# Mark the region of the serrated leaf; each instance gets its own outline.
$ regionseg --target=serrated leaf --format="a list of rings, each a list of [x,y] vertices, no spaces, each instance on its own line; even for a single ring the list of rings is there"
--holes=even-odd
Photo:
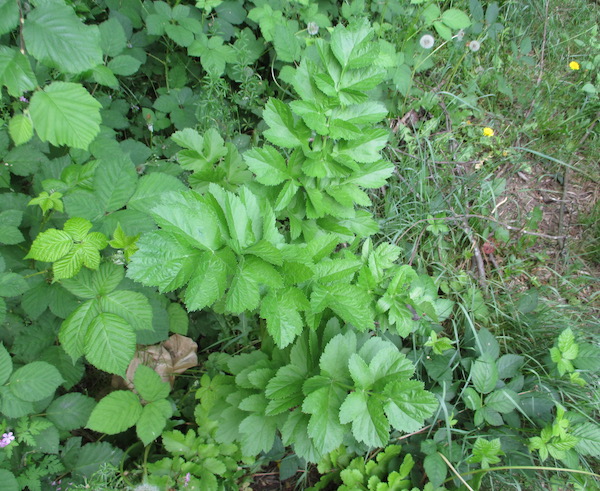
[[[131,392],[119,390],[111,393],[101,399],[93,410],[89,418],[86,427],[92,430],[113,435],[124,431],[136,424],[142,413],[142,406],[137,396]]]
[[[3,344],[0,344],[0,385],[4,385],[9,378],[13,370],[13,366],[12,359],[10,355],[6,349]]]
[[[340,423],[345,424],[352,423],[352,433],[357,440],[371,447],[383,447],[387,444],[389,437],[389,424],[385,416],[381,402],[369,396],[364,392],[353,392],[347,396],[340,408]]]
[[[405,380],[389,383],[385,388],[383,394],[389,398],[384,407],[385,412],[392,426],[397,430],[409,433],[417,430],[423,426],[425,419],[431,416],[437,407],[438,403],[434,395],[423,389],[423,383],[418,381],[410,380]]]
[[[334,283],[323,287],[315,285],[310,299],[312,308],[316,312],[320,312],[329,307],[346,322],[352,324],[359,330],[363,331],[367,329],[372,329],[374,322],[372,309],[370,304],[371,300],[370,296],[358,286],[340,283]]]
[[[519,355],[510,354],[506,354],[497,359],[498,375],[500,379],[506,379],[514,377],[518,372],[519,368],[524,364],[524,357]]]
[[[331,38],[331,50],[343,68],[355,68],[367,66],[371,64],[375,61],[378,50],[373,48],[379,45],[369,42],[373,35],[373,30],[367,20],[366,19],[353,23],[346,27],[340,24],[334,29]]]
[[[50,229],[39,234],[34,241],[27,257],[38,260],[48,262],[52,262],[56,261],[67,254],[73,246],[73,241],[71,235],[67,232],[55,229]]]
[[[424,469],[426,473],[429,480],[434,488],[441,486],[445,479],[447,474],[447,465],[438,453],[434,453],[426,456],[423,462]]]
[[[118,467],[123,455],[123,451],[114,447],[107,442],[96,442],[89,443],[77,450],[77,461],[72,470],[77,475],[81,475],[90,478],[104,464],[108,463]]]
[[[6,34],[12,30],[18,25],[19,19],[19,4],[10,0],[2,0],[0,3],[0,35]]]
[[[84,340],[89,327],[92,322],[100,312],[98,301],[94,299],[86,302],[81,305],[68,316],[62,324],[59,333],[59,339],[65,351],[74,361],[84,354]]]
[[[127,276],[145,285],[158,287],[161,292],[168,292],[180,287],[187,283],[195,268],[202,251],[193,249],[186,241],[168,232],[161,230],[145,234],[137,241],[138,251],[133,255],[127,271]]]
[[[228,312],[237,315],[245,311],[251,311],[258,307],[260,298],[259,289],[257,279],[243,264],[238,270],[234,276],[226,296],[225,305]]]
[[[6,86],[9,94],[14,97],[22,96],[24,92],[34,90],[38,84],[28,58],[16,49],[12,49],[5,46],[0,46],[0,84]]]
[[[148,445],[162,434],[163,430],[166,425],[167,419],[171,417],[172,413],[171,404],[167,401],[162,399],[150,403],[144,406],[141,414],[136,424],[136,433],[144,445]]]
[[[15,370],[10,377],[9,382],[9,387],[13,395],[24,401],[33,402],[39,401],[51,396],[63,381],[61,374],[54,366],[42,361],[35,361]]]
[[[246,455],[256,455],[263,451],[268,452],[273,446],[278,426],[278,419],[274,417],[257,414],[251,414],[242,421],[239,426],[239,430],[241,434],[242,452]],[[262,430],[257,432],[257,427]]]
[[[283,61],[291,63],[298,60],[301,54],[301,49],[300,42],[295,34],[298,30],[298,25],[296,21],[289,21],[282,23],[277,23],[274,28],[273,46],[274,46],[278,58]]]
[[[207,253],[202,256],[188,284],[185,295],[185,299],[186,307],[191,311],[200,310],[212,304],[224,295],[227,284],[227,276],[228,270],[227,263],[218,255]]]
[[[9,273],[0,273],[0,297],[13,297],[18,296],[24,293],[28,290],[29,286],[26,280],[20,275],[16,273],[7,272]]]
[[[134,387],[143,399],[148,402],[153,402],[167,397],[170,392],[170,385],[162,380],[156,371],[149,367],[140,364],[135,372],[134,379]]]
[[[446,10],[442,13],[442,22],[449,27],[454,30],[464,29],[470,26],[471,22],[469,18],[465,13],[458,9],[453,8]]]
[[[585,423],[574,425],[571,430],[571,434],[578,439],[575,448],[580,454],[595,457],[600,457],[600,426],[596,423],[587,422]]]
[[[267,103],[263,112],[263,118],[269,127],[269,130],[265,131],[263,136],[276,145],[286,148],[294,148],[302,146],[307,143],[310,136],[310,131],[301,122],[295,123],[292,113],[289,107],[281,101],[277,99],[271,98]]]
[[[146,175],[140,178],[133,194],[127,202],[127,208],[143,212],[147,212],[151,207],[155,205],[161,194],[171,191],[182,191],[186,189],[185,185],[177,178],[167,174],[158,172]]]
[[[107,66],[115,75],[124,76],[131,76],[137,72],[141,65],[141,61],[134,57],[129,55],[120,55],[115,57],[108,62]]]
[[[100,44],[102,51],[105,55],[113,57],[118,55],[126,48],[127,40],[123,27],[116,17],[112,17],[98,25],[100,36]]]
[[[482,394],[486,394],[490,392],[495,388],[499,378],[498,373],[498,369],[495,361],[490,356],[486,354],[474,361],[471,368],[471,375],[473,383],[478,392]]]
[[[85,25],[79,20],[72,7],[59,3],[51,2],[38,5],[29,14],[24,23],[23,34],[28,52],[39,61],[51,67],[57,67],[60,71],[70,73],[80,73],[102,63],[102,52],[100,46],[100,33],[97,26]]]
[[[94,180],[94,192],[98,200],[105,212],[112,212],[121,209],[132,195],[135,189],[138,176],[134,165],[128,157],[124,155],[118,155],[107,160],[103,159],[99,161],[97,170]]]
[[[255,147],[244,153],[244,158],[249,168],[256,176],[257,181],[265,185],[271,186],[279,184],[285,181],[291,177],[287,168],[285,160],[275,148],[266,144],[261,148]]]
[[[125,320],[135,331],[152,329],[152,309],[147,297],[143,294],[138,292],[123,290],[116,290],[99,298],[99,305],[102,312],[114,314]]]
[[[84,350],[87,360],[98,368],[107,372],[123,376],[135,353],[136,337],[134,330],[122,317],[109,313],[99,313],[92,321],[85,335]]]
[[[92,411],[96,404],[95,400],[80,393],[74,392],[59,397],[52,402],[45,412],[48,419],[59,429],[65,431],[70,431],[79,428],[84,427],[87,422]]]
[[[577,356],[579,350],[572,330],[569,328],[562,331],[558,338],[557,345],[561,353],[563,359],[568,360],[574,360]]]
[[[303,310],[304,306],[297,303],[293,290],[288,289],[286,290],[272,290],[262,299],[260,311],[260,316],[267,321],[267,330],[272,337],[279,348],[283,349],[294,341],[296,337],[302,333],[304,323],[298,310]]]
[[[22,114],[17,114],[10,119],[8,126],[9,133],[14,142],[17,146],[28,142],[33,136],[33,124],[30,118]]]
[[[101,105],[81,84],[66,82],[52,82],[42,91],[38,91],[32,96],[29,109],[35,130],[42,141],[47,141],[56,146],[66,145],[85,150],[98,134],[100,130],[99,125],[101,121],[100,110]]]

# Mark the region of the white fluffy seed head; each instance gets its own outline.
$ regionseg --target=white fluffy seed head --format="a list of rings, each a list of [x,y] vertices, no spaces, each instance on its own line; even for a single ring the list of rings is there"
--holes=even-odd
[[[420,38],[419,42],[420,46],[424,49],[430,49],[434,46],[435,42],[435,40],[433,36],[429,34],[425,34]]]
[[[478,52],[481,46],[480,42],[475,40],[473,40],[468,43],[468,48],[473,52]]]

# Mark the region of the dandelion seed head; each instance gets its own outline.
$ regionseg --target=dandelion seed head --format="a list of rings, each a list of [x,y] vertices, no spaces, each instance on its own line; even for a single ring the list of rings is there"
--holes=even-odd
[[[309,35],[313,36],[319,33],[319,26],[314,22],[309,22],[307,25],[307,31]]]
[[[433,36],[429,34],[425,34],[420,38],[419,42],[420,46],[424,49],[430,49],[434,46],[435,42],[435,40]]]
[[[468,48],[473,52],[476,52],[480,50],[481,44],[480,42],[476,40],[473,40],[468,43],[467,44]]]

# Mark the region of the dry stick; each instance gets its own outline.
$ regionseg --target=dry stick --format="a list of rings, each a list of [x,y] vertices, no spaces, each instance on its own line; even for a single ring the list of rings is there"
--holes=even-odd
[[[469,491],[474,491],[474,490],[457,471],[450,462],[441,452],[437,452],[437,453],[444,461],[449,468],[455,475],[465,486]]]
[[[485,290],[487,289],[487,285],[485,269],[483,258],[475,237],[468,223],[467,217],[463,215],[461,218],[462,220],[463,226],[461,227],[471,242],[473,249],[474,253],[474,257],[477,267],[479,275],[478,281],[481,287]]]
[[[559,212],[558,234],[560,238],[558,240],[560,248],[560,252],[563,254],[566,243],[566,237],[562,237],[564,228],[565,205],[568,192],[568,184],[570,175],[569,173],[570,167],[566,165],[563,180],[563,190],[561,204]],[[587,139],[600,119],[600,112],[598,112],[595,119],[578,143],[579,148]],[[569,164],[571,164],[573,160],[571,157]]]

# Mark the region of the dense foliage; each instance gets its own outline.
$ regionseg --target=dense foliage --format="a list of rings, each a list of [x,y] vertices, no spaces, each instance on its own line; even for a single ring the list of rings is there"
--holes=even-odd
[[[493,145],[492,114],[482,101],[476,66],[482,42],[496,43],[505,31],[499,5],[477,2],[353,2],[263,0],[135,1],[0,0],[0,271],[0,480],[3,490],[82,489],[243,489],[256,473],[276,462],[281,480],[293,477],[305,489],[427,490],[478,489],[493,470],[518,469],[517,481],[535,481],[537,471],[549,470],[578,489],[594,487],[594,458],[600,456],[597,393],[600,347],[570,327],[556,332],[542,360],[516,351],[506,341],[488,286],[462,271],[451,277],[430,254],[450,260],[449,224],[458,223],[463,234],[528,247],[533,235],[516,237],[494,215],[506,181],[491,174],[465,186],[470,210],[460,215],[421,170],[412,170],[395,149],[411,156],[420,138],[431,138],[430,148],[453,144],[447,137],[433,138],[444,119],[494,158],[503,153]],[[433,203],[424,220],[405,211],[401,214],[421,231],[410,240],[393,232],[385,193],[403,186],[395,177],[412,172],[420,179],[421,200]],[[521,292],[513,314],[534,321],[546,314],[536,288]],[[512,89],[498,70],[479,79],[512,99]],[[597,104],[597,81],[591,77],[580,92],[586,104]],[[472,73],[473,83],[453,84],[463,66]],[[533,231],[539,222],[535,210],[521,229]],[[469,146],[457,159],[468,159],[475,149]]]

